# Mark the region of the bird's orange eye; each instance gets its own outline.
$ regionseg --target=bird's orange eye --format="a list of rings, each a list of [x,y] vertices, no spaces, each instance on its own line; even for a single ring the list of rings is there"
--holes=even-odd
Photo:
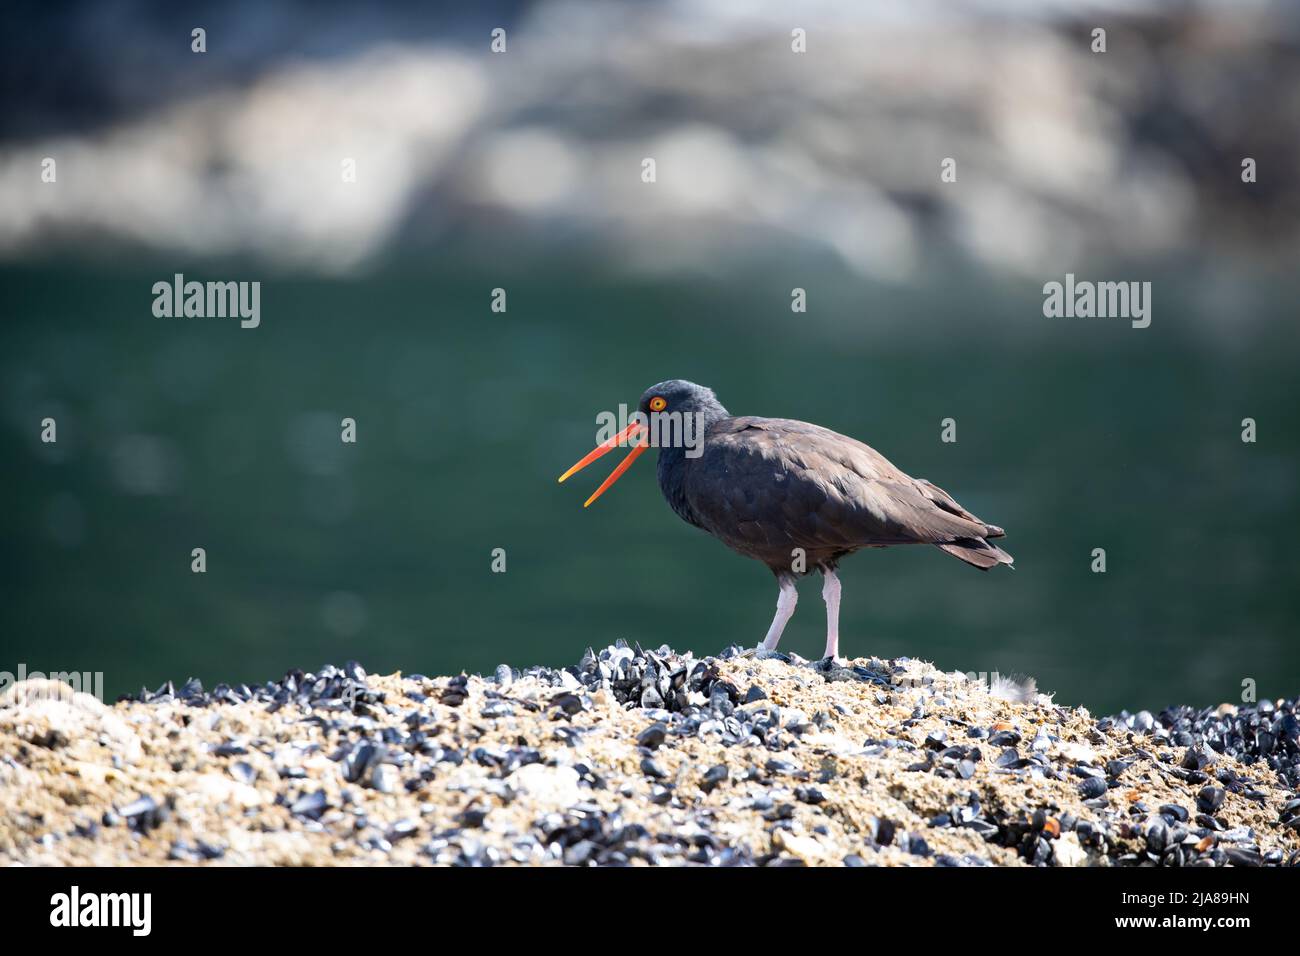
[[[657,396],[650,400],[649,407],[653,412],[659,412],[665,409],[667,405],[666,401],[663,397]]]

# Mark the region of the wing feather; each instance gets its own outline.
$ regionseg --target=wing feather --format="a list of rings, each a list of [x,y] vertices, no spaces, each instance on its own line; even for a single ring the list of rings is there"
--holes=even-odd
[[[924,543],[940,545],[962,542],[949,551],[964,559],[968,541],[1002,533],[961,507],[951,496],[928,481],[913,479],[870,446],[822,427],[794,420],[747,417],[726,420],[710,431],[703,455],[686,468],[685,497],[701,526],[738,549],[755,554],[765,549],[782,556],[795,546],[822,553],[893,544]],[[992,555],[980,553],[980,563]]]

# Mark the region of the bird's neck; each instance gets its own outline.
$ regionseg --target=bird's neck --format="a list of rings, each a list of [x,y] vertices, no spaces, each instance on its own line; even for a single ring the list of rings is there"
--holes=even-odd
[[[702,455],[710,433],[718,423],[726,421],[731,416],[719,405],[716,410],[711,409],[701,413],[698,428],[691,431],[689,442],[660,447],[657,465],[657,475],[662,494],[669,505],[682,519],[694,525],[701,525],[686,499],[685,486],[687,472],[693,462],[699,459]]]
[[[661,428],[657,439],[660,443],[659,462],[673,465],[700,457],[710,434],[718,424],[732,418],[724,407],[716,404],[682,414],[681,422],[674,422],[672,427]]]
[[[675,513],[684,520],[695,525],[700,524],[686,500],[685,489],[686,473],[689,461],[684,447],[662,447],[659,452],[657,467],[658,484],[666,501]]]

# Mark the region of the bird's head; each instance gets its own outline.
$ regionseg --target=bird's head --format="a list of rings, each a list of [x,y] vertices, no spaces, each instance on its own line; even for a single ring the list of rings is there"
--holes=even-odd
[[[697,434],[702,438],[703,428],[728,414],[711,389],[683,380],[667,380],[651,387],[644,392],[638,403],[638,413],[624,429],[601,443],[559,477],[560,483],[617,446],[631,446],[631,451],[583,505],[588,506],[607,490],[651,444],[651,437],[671,433],[672,429],[655,428],[656,422],[672,418],[671,424],[677,426],[676,435],[684,434],[681,424],[689,416]]]
[[[688,381],[675,379],[662,382],[650,387],[641,396],[638,408],[644,415],[663,413],[702,414],[709,420],[726,415],[726,411],[721,405],[712,389]]]

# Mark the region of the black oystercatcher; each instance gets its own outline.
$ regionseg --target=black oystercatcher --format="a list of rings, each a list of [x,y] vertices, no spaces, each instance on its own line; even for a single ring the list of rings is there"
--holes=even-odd
[[[730,415],[710,388],[674,379],[648,388],[639,401],[639,412],[625,429],[601,444],[561,476],[560,482],[617,446],[630,443],[633,449],[586,503],[590,506],[649,446],[659,446],[658,479],[663,496],[680,518],[710,533],[733,550],[767,564],[779,581],[777,610],[762,646],[774,650],[797,603],[795,578],[816,568],[823,573],[827,620],[826,658],[837,657],[840,586],[835,570],[840,559],[862,548],[929,543],[981,570],[1012,562],[1012,556],[987,540],[1004,536],[1002,528],[981,521],[930,481],[910,477],[868,445],[825,428],[795,420]]]

